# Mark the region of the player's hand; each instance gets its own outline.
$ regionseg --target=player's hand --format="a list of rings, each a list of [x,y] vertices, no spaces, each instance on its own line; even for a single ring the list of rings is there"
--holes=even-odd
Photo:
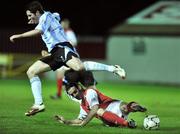
[[[32,19],[28,21],[28,24],[35,24],[35,23]]]
[[[65,123],[65,120],[63,116],[59,115],[56,115],[54,116],[56,120],[63,124]]]
[[[20,35],[13,35],[10,37],[10,41],[13,43],[16,41],[14,40],[20,37]]]
[[[131,128],[136,128],[137,127],[136,123],[132,118],[129,122],[128,120],[128,127]]]
[[[45,50],[42,50],[41,53],[42,56],[45,57],[50,55],[52,55]]]

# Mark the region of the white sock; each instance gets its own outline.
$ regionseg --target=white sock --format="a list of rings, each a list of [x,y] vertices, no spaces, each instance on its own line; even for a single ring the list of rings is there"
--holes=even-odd
[[[41,82],[38,76],[31,78],[30,80],[32,92],[34,97],[35,105],[39,105],[43,103],[42,97],[41,86]]]
[[[84,64],[86,70],[95,71],[104,71],[113,72],[115,69],[116,68],[112,65],[108,65],[96,62],[90,61],[86,61],[82,63]]]

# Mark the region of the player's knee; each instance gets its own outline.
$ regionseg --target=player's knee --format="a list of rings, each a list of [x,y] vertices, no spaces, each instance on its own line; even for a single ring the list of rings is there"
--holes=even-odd
[[[85,69],[84,66],[84,65],[80,60],[80,59],[72,56],[72,59],[68,60],[66,63],[67,66],[69,66],[69,68],[74,69],[72,70],[79,71]]]
[[[104,109],[100,108],[99,108],[97,112],[97,115],[101,117],[104,113],[106,111]]]
[[[31,78],[35,76],[35,71],[33,69],[29,68],[26,73],[29,79],[30,78]]]
[[[73,70],[78,71],[85,69],[84,68],[83,64],[79,64],[81,65],[77,65],[73,67]]]

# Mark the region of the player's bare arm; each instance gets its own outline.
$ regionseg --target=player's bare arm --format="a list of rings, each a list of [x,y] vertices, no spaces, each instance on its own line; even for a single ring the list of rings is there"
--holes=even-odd
[[[55,119],[60,123],[73,126],[80,126],[80,125],[82,122],[83,121],[79,119],[69,120],[64,119],[64,117],[60,115],[55,115]]]
[[[42,57],[45,57],[51,55],[50,53],[47,52],[49,51],[43,50],[41,52]]]
[[[92,120],[95,115],[96,115],[99,108],[99,105],[94,105],[91,109],[89,113],[85,119],[84,120],[76,119],[72,120],[68,120],[64,119],[64,117],[60,115],[56,115],[55,118],[57,121],[63,124],[74,126],[84,126],[91,120]]]
[[[34,36],[39,35],[43,32],[41,30],[35,29],[21,34],[17,34],[13,35],[10,37],[10,41],[14,43],[15,40],[21,38],[31,37]]]
[[[99,108],[99,105],[94,105],[91,109],[86,118],[84,119],[80,125],[80,126],[84,126],[91,120],[92,120],[95,115],[96,115]]]

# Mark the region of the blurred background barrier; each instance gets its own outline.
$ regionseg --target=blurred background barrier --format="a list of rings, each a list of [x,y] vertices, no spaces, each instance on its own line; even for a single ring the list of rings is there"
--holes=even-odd
[[[13,56],[10,54],[1,54],[0,52],[0,76],[4,78],[5,77],[9,74],[7,74],[11,69],[12,71],[13,61]]]
[[[180,39],[178,35],[177,37],[171,36],[154,36],[132,35],[118,35],[120,36],[115,35],[110,37],[107,44],[109,46],[107,47],[108,53],[107,51],[108,62],[119,64],[126,69],[127,73],[127,81],[132,82],[160,83],[169,84],[179,84],[180,82]],[[114,77],[107,77],[108,80],[114,80]]]
[[[0,59],[0,66],[1,70],[0,77],[3,78],[11,78],[22,77],[26,77],[26,72],[29,66],[38,59],[41,58],[41,50],[46,49],[40,37],[24,38],[26,39],[17,40],[14,44],[9,41],[9,37],[13,34],[12,31],[15,33],[20,33],[25,30],[28,30],[26,29],[3,29],[5,30],[0,30],[0,44],[2,44],[0,48],[0,54],[1,52]],[[79,53],[82,60],[90,60],[97,61],[105,63],[106,61],[106,41],[104,37],[100,36],[78,36],[78,43],[77,50]],[[53,71],[49,72],[47,72],[44,76],[49,79],[55,79],[55,75]],[[104,75],[101,71],[97,76],[100,80],[104,80]]]
[[[107,57],[108,62],[121,64],[126,69],[127,73],[127,81],[132,82],[158,83],[169,84],[180,84],[180,11],[180,1],[159,1],[145,9],[134,15],[130,17],[122,24],[120,24],[112,28],[107,42]],[[106,77],[110,80],[113,80],[113,77]]]
[[[107,81],[130,82],[152,83],[175,84],[180,85],[180,18],[180,12],[179,14],[180,5],[180,1],[158,1],[148,7],[126,19],[110,29],[108,33],[101,35],[91,35],[77,34],[78,40],[78,44],[77,49],[83,61],[88,60],[96,61],[108,64],[118,64],[127,71],[127,79],[124,81],[119,81],[119,78],[113,76],[113,74],[101,72],[93,72],[98,81]],[[35,37],[17,40],[15,44],[10,43],[9,37],[15,33],[21,33],[28,30],[25,26],[24,28],[12,28],[0,29],[0,55],[1,77],[12,77],[25,76],[28,68],[34,61],[41,57],[40,53],[42,49],[46,49],[40,37]],[[55,79],[55,75],[52,71],[44,75],[46,78]]]
[[[14,53],[9,54],[5,53],[0,53],[0,77],[3,78],[15,78],[19,77],[23,78],[26,77],[26,72],[29,67],[33,62],[41,57],[40,55],[34,54],[26,54],[20,53],[22,54]]]

